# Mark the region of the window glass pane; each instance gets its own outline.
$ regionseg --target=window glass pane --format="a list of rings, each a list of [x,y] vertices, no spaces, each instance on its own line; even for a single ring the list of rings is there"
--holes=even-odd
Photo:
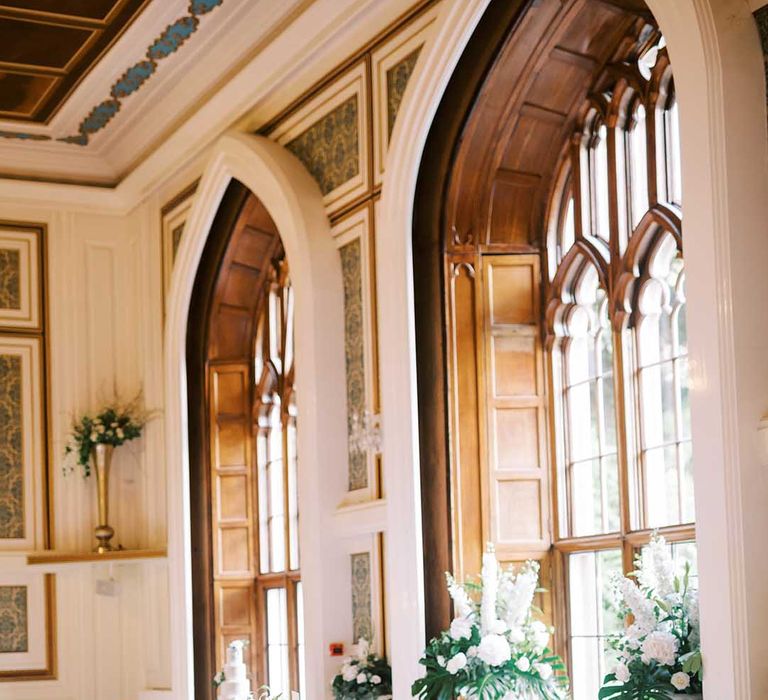
[[[604,125],[600,125],[597,135],[598,141],[594,149],[593,157],[594,167],[593,181],[594,191],[594,221],[596,228],[595,234],[607,241],[610,235],[609,202],[608,189],[609,185],[608,168],[607,129]]]
[[[285,588],[272,588],[266,590],[267,646],[266,651],[268,675],[268,683],[274,694],[283,693],[287,695],[290,689],[288,627],[287,601]]]
[[[569,251],[575,241],[575,226],[574,203],[573,197],[569,197],[562,232],[562,239],[560,247],[560,260]]]
[[[288,450],[288,479],[289,521],[290,569],[295,570],[299,568],[298,509],[297,460],[296,433],[296,424],[294,416],[290,416],[287,428]]]
[[[679,111],[676,99],[671,106],[664,112],[665,134],[665,155],[667,174],[667,197],[669,201],[678,205],[682,205],[682,187],[679,124]]]
[[[646,138],[646,115],[644,107],[640,104],[635,112],[635,125],[629,133],[629,165],[631,200],[631,221],[633,229],[637,226],[648,209],[647,143]]]
[[[644,486],[645,508],[645,527],[658,527],[694,521],[694,504],[691,447],[689,381],[685,319],[685,281],[682,259],[675,256],[668,264],[667,270],[656,269],[654,278],[648,281],[641,294],[639,303],[644,315],[637,327],[639,370],[638,383],[641,425],[641,474]]]
[[[270,572],[269,515],[268,482],[267,474],[268,460],[268,439],[265,430],[260,429],[257,439],[258,491],[259,526],[259,550],[260,572],[266,573]]]
[[[619,524],[619,502],[616,452],[617,440],[613,374],[612,333],[608,316],[608,300],[604,290],[584,288],[579,293],[584,304],[573,311],[572,330],[576,335],[568,340],[565,398],[568,463],[566,496],[572,536],[582,536],[618,530]]]
[[[595,700],[602,680],[615,661],[607,643],[610,636],[621,633],[621,621],[611,593],[610,578],[613,573],[622,574],[621,549],[612,549],[596,552],[580,552],[568,556],[569,601],[571,665],[571,677],[574,700]]]

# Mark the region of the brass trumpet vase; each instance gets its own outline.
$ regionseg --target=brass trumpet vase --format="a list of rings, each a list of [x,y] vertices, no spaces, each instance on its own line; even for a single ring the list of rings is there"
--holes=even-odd
[[[91,462],[96,475],[98,504],[98,524],[94,531],[98,544],[94,550],[98,553],[104,553],[121,549],[121,546],[115,546],[110,542],[114,535],[114,529],[108,524],[109,516],[109,476],[114,446],[100,443],[93,446],[91,450]]]

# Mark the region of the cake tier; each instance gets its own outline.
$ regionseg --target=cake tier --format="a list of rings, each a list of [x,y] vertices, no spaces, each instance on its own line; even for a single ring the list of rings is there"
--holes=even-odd
[[[227,662],[228,665],[235,665],[243,663],[243,651],[241,643],[231,643],[228,647],[226,652]]]
[[[247,700],[250,693],[250,681],[246,680],[237,680],[233,681],[225,680],[218,686],[218,700]]]
[[[227,664],[223,666],[223,672],[225,680],[232,681],[245,680],[247,675],[246,672],[246,666],[243,664]]]

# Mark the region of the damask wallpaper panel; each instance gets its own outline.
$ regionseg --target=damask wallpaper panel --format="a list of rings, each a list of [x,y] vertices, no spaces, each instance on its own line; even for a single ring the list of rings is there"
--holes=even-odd
[[[381,533],[373,533],[352,538],[348,541],[351,620],[351,643],[356,643],[362,638],[372,643],[378,653],[385,654],[384,604],[382,580],[382,568]]]
[[[55,580],[52,574],[38,573],[27,569],[0,572],[0,680],[43,680],[55,677],[55,625],[54,614]]]
[[[439,6],[435,5],[402,29],[399,33],[373,53],[372,62],[373,75],[374,157],[374,181],[376,185],[382,181],[389,144],[397,115],[401,107],[407,86],[413,74],[420,56],[424,53],[424,49],[434,25]]]
[[[43,393],[42,374],[42,340],[34,337],[0,335],[0,550],[34,549],[43,546],[43,509],[46,472],[42,412]]]
[[[318,183],[329,215],[345,205],[367,193],[370,187],[369,167],[370,157],[370,145],[368,135],[368,100],[364,63],[360,63],[328,87],[280,124],[270,135],[289,150],[302,162]]]
[[[0,224],[0,331],[4,329],[41,330],[42,318],[41,258],[42,228],[18,224]]]
[[[361,419],[365,412],[375,413],[378,409],[378,393],[375,349],[376,341],[375,298],[372,273],[372,217],[370,207],[366,207],[340,221],[332,230],[339,251],[344,290],[346,392],[348,431],[351,436],[355,416]],[[354,450],[350,441],[349,453],[348,490],[344,503],[349,503],[372,500],[378,497],[377,455]]]

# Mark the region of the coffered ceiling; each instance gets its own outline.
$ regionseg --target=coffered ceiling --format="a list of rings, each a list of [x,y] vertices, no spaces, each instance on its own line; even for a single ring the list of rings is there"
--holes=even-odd
[[[150,0],[0,0],[0,118],[30,122],[47,123],[82,79],[147,6]]]

